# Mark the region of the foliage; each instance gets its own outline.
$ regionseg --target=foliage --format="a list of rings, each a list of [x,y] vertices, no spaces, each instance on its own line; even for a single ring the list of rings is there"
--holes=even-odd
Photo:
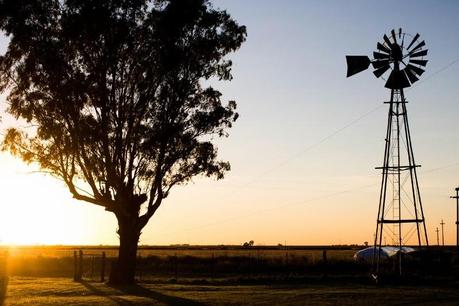
[[[220,92],[209,86],[202,85],[204,80],[231,80],[231,62],[225,55],[238,49],[246,37],[245,27],[237,24],[226,11],[216,10],[207,0],[134,0],[83,1],[36,0],[22,1],[0,0],[0,28],[11,38],[6,54],[0,57],[0,91],[8,91],[9,112],[16,117],[26,120],[37,128],[32,133],[13,128],[8,130],[2,147],[30,163],[38,163],[42,169],[63,180],[74,198],[102,206],[120,218],[134,218],[139,230],[144,227],[173,186],[186,183],[199,174],[220,179],[231,168],[228,162],[218,160],[216,147],[211,143],[214,137],[227,136],[227,130],[237,118],[235,101],[223,104]],[[85,194],[78,186],[80,182],[85,182],[90,192]],[[140,211],[145,204],[145,212]]]
[[[244,248],[248,248],[254,246],[254,242],[255,241],[251,240],[248,242],[244,242],[243,245]]]

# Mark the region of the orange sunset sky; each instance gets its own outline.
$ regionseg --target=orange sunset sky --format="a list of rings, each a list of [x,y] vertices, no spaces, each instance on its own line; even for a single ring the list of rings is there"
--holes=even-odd
[[[363,73],[351,79],[345,79],[345,54],[370,54],[383,34],[398,26],[411,33],[421,33],[429,48],[429,64],[419,83],[406,92],[415,157],[420,165],[419,177],[430,242],[436,244],[435,229],[443,218],[445,222],[445,244],[455,244],[455,202],[449,198],[459,184],[458,86],[459,64],[458,21],[459,1],[405,1],[403,5],[410,9],[393,15],[387,2],[355,1],[348,7],[344,1],[265,1],[220,0],[213,2],[215,6],[226,9],[239,23],[247,26],[248,38],[240,50],[230,56],[234,64],[233,81],[215,84],[226,100],[237,100],[240,117],[230,132],[230,138],[218,140],[220,157],[231,162],[232,169],[221,182],[197,177],[191,185],[176,187],[144,229],[140,240],[140,244],[239,244],[253,239],[258,244],[316,245],[335,244],[362,244],[373,239],[379,195],[380,171],[373,169],[382,164],[388,107],[382,103],[391,93],[370,73]],[[40,174],[34,166],[28,166],[3,151],[0,155],[0,244],[117,244],[116,218],[102,208],[73,200],[62,182],[52,177]],[[1,129],[20,124],[5,113],[7,103],[4,95],[0,97]],[[1,36],[0,51],[4,53],[8,38]]]

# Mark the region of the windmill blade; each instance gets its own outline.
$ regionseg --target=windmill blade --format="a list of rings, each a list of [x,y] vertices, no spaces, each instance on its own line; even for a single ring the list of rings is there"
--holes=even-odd
[[[411,53],[413,53],[420,48],[424,46],[425,46],[425,42],[424,40],[421,42],[413,48],[410,52]]]
[[[371,62],[368,56],[346,56],[347,68],[347,75],[345,76],[349,77],[362,71],[367,70]]]
[[[413,65],[409,64],[408,64],[405,69],[409,69],[411,70],[419,76],[422,75],[425,70],[422,69]]]
[[[402,34],[402,28],[399,28],[399,38],[401,38]]]
[[[407,76],[403,71],[397,70],[392,70],[392,71],[385,85],[386,88],[395,89],[400,89],[408,87],[412,86],[411,85]]]
[[[411,83],[412,84],[420,79],[413,73],[413,71],[408,67],[407,66],[404,70],[405,73],[409,79]]]
[[[386,37],[388,36],[384,34],[383,39],[388,46],[390,47],[392,44],[388,37]]]
[[[385,60],[381,60],[373,61],[372,64],[373,68],[377,69],[382,67],[385,66],[389,65],[389,60],[387,59]]]
[[[383,52],[385,52],[389,54],[390,52],[391,54],[391,50],[379,42],[377,44],[377,49]]]
[[[410,55],[411,58],[415,57],[426,56],[428,51],[427,49],[425,50],[424,50],[411,54]]]
[[[396,34],[394,29],[391,30],[392,37],[394,41],[395,44],[397,44]]]
[[[429,60],[422,60],[410,59],[409,62],[412,63],[423,66],[427,66],[426,65],[428,61]]]
[[[390,67],[389,63],[388,65],[382,67],[373,71],[373,74],[378,78],[382,76]]]
[[[373,52],[374,58],[375,59],[388,59],[391,57],[387,54],[386,54],[378,52]]]
[[[410,49],[410,48],[417,40],[420,36],[419,33],[417,33],[412,40],[407,48],[407,50]]]

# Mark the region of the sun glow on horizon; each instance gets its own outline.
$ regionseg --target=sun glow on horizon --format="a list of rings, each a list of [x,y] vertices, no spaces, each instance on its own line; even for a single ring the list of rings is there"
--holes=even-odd
[[[98,243],[91,238],[94,234],[91,224],[82,224],[80,220],[85,220],[85,214],[100,214],[100,218],[104,219],[101,227],[107,227],[107,232],[114,238],[104,237],[104,243],[108,238],[111,243],[117,243],[114,221],[109,222],[110,215],[100,208],[79,201],[73,200],[63,184],[55,178],[38,172],[34,172],[34,168],[25,164],[6,153],[1,153],[0,158],[0,166],[2,170],[0,174],[0,185],[3,191],[1,196],[0,209],[0,243],[5,245],[66,244],[82,244],[89,242]]]
[[[420,82],[408,92],[408,109],[416,162],[422,165],[418,172],[430,243],[436,244],[435,228],[445,221],[445,244],[456,243],[455,204],[449,197],[459,182],[459,145],[457,141],[459,102],[459,88],[456,84],[459,64],[456,60],[459,2],[425,2],[413,4],[411,14],[391,14],[391,5],[361,1],[357,7],[341,1],[296,2],[294,6],[276,1],[262,6],[254,1],[212,0],[216,7],[222,7],[248,28],[248,41],[232,56],[234,80],[214,86],[222,92],[222,100],[236,100],[240,117],[229,132],[231,137],[216,141],[220,159],[231,162],[231,171],[219,182],[200,177],[187,185],[174,188],[142,232],[139,244],[152,245],[185,244],[240,244],[254,239],[255,244],[275,245],[279,243],[291,245],[361,244],[374,238],[381,180],[379,171],[373,168],[382,164],[387,118],[387,105],[381,103],[390,95],[380,80],[362,74],[351,80],[345,77],[345,55],[372,51],[381,34],[399,25],[411,32],[419,31],[431,47],[428,69]],[[73,199],[63,182],[48,175],[33,173],[34,169],[4,151],[0,154],[0,245],[118,245],[116,216],[101,207]],[[8,127],[26,125],[6,113],[7,102],[4,93],[0,98],[0,134]],[[5,52],[8,40],[0,31],[0,55]],[[388,18],[375,18],[379,14]]]

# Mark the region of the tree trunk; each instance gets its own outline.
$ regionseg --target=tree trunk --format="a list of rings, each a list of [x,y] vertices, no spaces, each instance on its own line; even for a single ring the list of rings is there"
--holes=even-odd
[[[140,230],[138,228],[138,218],[122,219],[118,217],[118,222],[119,228],[118,232],[120,240],[118,260],[112,264],[110,275],[109,283],[116,285],[126,285],[135,283],[135,277],[137,253],[138,243],[140,234]]]

